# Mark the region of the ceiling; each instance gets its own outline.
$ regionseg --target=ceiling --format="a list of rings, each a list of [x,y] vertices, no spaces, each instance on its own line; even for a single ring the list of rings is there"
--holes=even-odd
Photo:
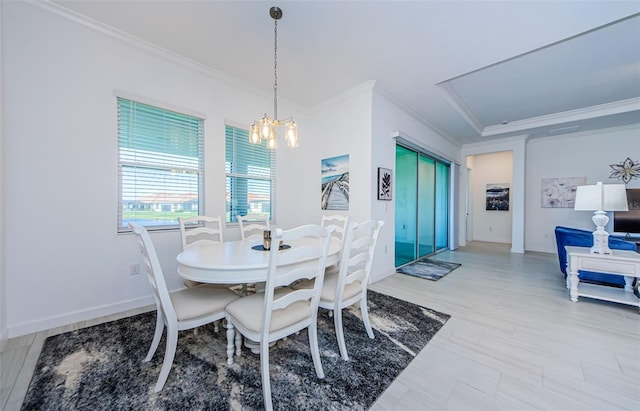
[[[278,23],[278,97],[309,111],[322,102],[369,81],[409,112],[454,142],[463,144],[521,135],[539,137],[640,123],[640,2],[608,0],[504,1],[278,1],[134,1],[57,0],[53,3],[156,45],[269,93],[273,90],[274,21],[268,14],[272,4],[282,8],[284,16]]]

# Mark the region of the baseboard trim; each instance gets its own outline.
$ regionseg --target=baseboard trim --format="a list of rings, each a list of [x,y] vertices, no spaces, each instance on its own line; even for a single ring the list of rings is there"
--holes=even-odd
[[[392,271],[387,272],[383,273],[379,273],[376,275],[372,274],[369,281],[370,284],[383,280],[383,279],[392,275],[396,273],[395,267]]]
[[[146,297],[138,298],[101,306],[73,312],[61,315],[15,325],[8,327],[8,337],[13,338],[28,334],[64,326],[105,316],[116,314],[124,311],[141,308],[155,303],[151,295]]]

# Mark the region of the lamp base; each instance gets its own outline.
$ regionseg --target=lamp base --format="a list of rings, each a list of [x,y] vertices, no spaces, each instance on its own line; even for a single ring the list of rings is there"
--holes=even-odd
[[[600,254],[612,254],[611,250],[608,246],[608,241],[609,235],[605,230],[601,232],[597,230],[592,233],[593,237],[594,244],[590,250],[591,253]]]
[[[603,211],[600,210],[593,213],[592,221],[596,224],[597,229],[592,233],[593,237],[593,246],[591,249],[591,253],[600,254],[611,254],[611,250],[608,246],[609,235],[604,228],[609,220],[607,214]]]

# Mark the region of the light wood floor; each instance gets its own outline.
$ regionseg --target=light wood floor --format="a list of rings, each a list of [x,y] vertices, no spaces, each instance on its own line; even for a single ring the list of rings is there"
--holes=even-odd
[[[373,406],[371,410],[598,410],[640,410],[640,315],[637,308],[582,298],[578,303],[571,303],[555,254],[534,253],[512,254],[506,244],[472,243],[466,247],[437,255],[436,259],[462,263],[461,267],[436,283],[398,274],[371,285],[372,289],[449,314],[451,318]],[[47,331],[9,340],[1,354],[0,404],[7,410],[19,410],[44,339],[49,335],[117,318],[109,317],[56,330]],[[129,311],[120,316],[135,314]]]

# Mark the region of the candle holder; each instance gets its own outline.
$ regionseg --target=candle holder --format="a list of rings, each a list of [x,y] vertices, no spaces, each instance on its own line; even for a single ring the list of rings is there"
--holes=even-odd
[[[270,250],[271,244],[271,230],[264,230],[263,235],[263,248],[266,250]]]

